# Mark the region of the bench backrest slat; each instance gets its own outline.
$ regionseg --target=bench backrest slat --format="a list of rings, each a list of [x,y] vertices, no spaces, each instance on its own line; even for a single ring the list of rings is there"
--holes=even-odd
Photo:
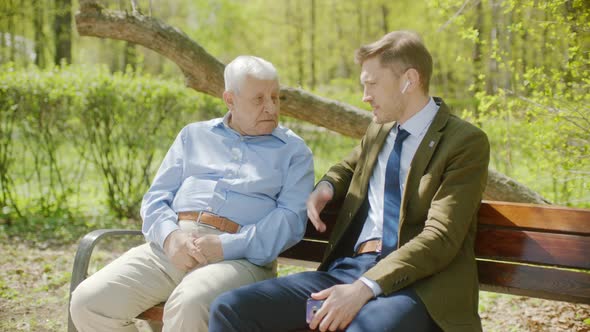
[[[590,210],[516,203],[483,201],[478,214],[478,228],[475,246],[475,251],[478,261],[479,277],[482,288],[501,292],[575,302],[590,303],[590,273],[559,269],[554,267],[590,270]],[[317,232],[309,222],[304,240],[283,253],[281,257],[299,260],[318,262],[322,259],[332,227],[337,219],[338,204],[330,204],[322,214],[322,219],[328,224],[328,231],[322,234]],[[525,263],[535,266],[521,265]]]
[[[564,233],[584,235],[586,236],[590,235],[590,211],[585,209],[578,209],[555,206],[526,204],[522,203],[498,202],[484,201],[480,208],[478,216],[480,225],[489,225],[511,227],[526,228],[538,231],[546,231],[554,233]]]
[[[590,304],[590,271],[565,270],[554,266],[575,268],[581,270],[590,270],[590,210],[514,203],[483,201],[478,216],[478,230],[475,247],[480,285],[482,290],[557,300]],[[327,206],[321,216],[328,226],[327,233],[318,233],[309,221],[304,240],[281,254],[281,259],[286,259],[290,262],[303,262],[308,267],[316,267],[327,247],[327,241],[338,215],[338,203]],[[156,320],[162,320],[163,303],[143,312],[138,318]]]

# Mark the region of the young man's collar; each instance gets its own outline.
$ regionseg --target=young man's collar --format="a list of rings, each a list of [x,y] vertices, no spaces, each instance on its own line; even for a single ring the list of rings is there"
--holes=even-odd
[[[440,107],[436,103],[432,97],[430,97],[428,102],[420,111],[415,114],[410,118],[402,125],[400,127],[405,130],[409,132],[412,136],[420,136],[428,127],[434,118],[439,108]]]

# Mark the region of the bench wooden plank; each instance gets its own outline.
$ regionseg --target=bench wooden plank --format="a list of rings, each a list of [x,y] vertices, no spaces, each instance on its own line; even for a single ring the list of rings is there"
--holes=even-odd
[[[280,256],[293,259],[302,259],[304,256],[307,261],[321,262],[324,253],[327,246],[327,242],[322,242],[311,239],[304,238],[304,239],[294,246],[285,251]]]
[[[484,201],[481,206],[478,217],[478,230],[475,247],[480,285],[480,289],[490,291],[548,299],[590,304],[590,272],[559,269],[553,266],[567,267],[590,270],[590,210],[576,209],[551,206],[541,206],[528,204]],[[320,233],[308,222],[305,239],[280,255],[283,259],[303,260],[315,266],[323,257],[330,231],[337,218],[338,210],[338,203],[328,204],[321,217],[328,224],[328,232]],[[162,320],[163,303],[141,314],[138,318],[150,320]],[[522,263],[529,263],[534,265],[526,265]]]
[[[590,269],[590,237],[566,234],[559,234],[509,229],[494,228],[487,225],[478,226],[475,250],[477,257],[519,262],[583,269]]]
[[[580,303],[590,304],[590,273],[568,270],[515,264],[491,261],[478,260],[478,273],[481,290],[540,298]]]
[[[161,303],[145,311],[141,314],[137,316],[137,319],[145,320],[158,321],[162,321],[163,316],[164,304],[165,303]]]
[[[545,205],[547,206],[521,203],[499,202],[484,201],[481,205],[478,215],[478,222],[480,226],[485,224],[492,225],[511,227],[527,228],[533,230],[546,231],[554,233],[567,233],[583,235],[587,236],[590,235],[590,223],[589,210]]]

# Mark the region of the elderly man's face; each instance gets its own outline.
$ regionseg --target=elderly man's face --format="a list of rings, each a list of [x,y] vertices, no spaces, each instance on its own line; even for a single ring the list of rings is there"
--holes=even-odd
[[[247,76],[246,77],[238,93],[225,91],[224,95],[224,99],[231,112],[230,126],[240,134],[253,136],[270,134],[277,127],[279,119],[279,83],[275,80],[262,80]]]

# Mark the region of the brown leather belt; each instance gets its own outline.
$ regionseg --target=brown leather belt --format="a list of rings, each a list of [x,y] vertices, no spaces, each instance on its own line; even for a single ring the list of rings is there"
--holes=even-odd
[[[226,218],[209,213],[196,211],[198,212],[190,211],[192,212],[178,212],[178,220],[187,220],[196,222],[211,226],[221,231],[229,233],[237,233],[240,227],[240,225]]]
[[[357,251],[356,250],[356,255],[360,255],[366,253],[382,252],[381,251],[382,243],[381,239],[375,239],[373,240],[369,240],[362,243],[360,245]]]

